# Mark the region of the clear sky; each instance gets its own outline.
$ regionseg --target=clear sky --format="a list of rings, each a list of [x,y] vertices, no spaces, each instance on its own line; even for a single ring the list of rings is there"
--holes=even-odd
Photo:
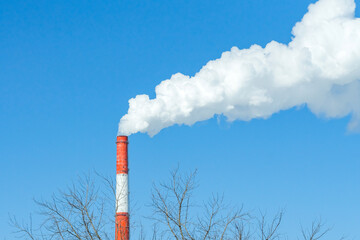
[[[53,192],[64,187],[79,174],[95,170],[104,174],[115,174],[115,141],[119,119],[128,109],[128,99],[142,93],[154,96],[154,87],[178,71],[192,76],[205,64],[233,46],[248,48],[254,43],[264,46],[272,40],[287,44],[291,39],[291,30],[294,24],[302,18],[312,0],[239,0],[217,1],[210,0],[168,1],[86,1],[40,0],[34,1],[2,0],[0,5],[0,239],[12,239],[11,229],[8,225],[8,213],[24,219],[37,210],[32,198],[46,198]],[[300,224],[306,225],[319,216],[333,227],[328,240],[343,235],[359,240],[360,186],[360,134],[348,134],[346,129],[349,118],[330,120],[317,118],[304,106],[275,114],[269,120],[236,121],[229,124],[222,116],[190,126],[176,126],[165,129],[153,138],[143,134],[131,135],[129,141],[131,198],[137,203],[139,217],[149,213],[150,191],[152,183],[168,177],[168,171],[179,164],[182,170],[198,168],[199,198],[218,192],[224,193],[225,199],[234,204],[244,204],[246,209],[269,211],[285,208],[286,214],[281,232],[287,233],[292,240],[300,233]]]

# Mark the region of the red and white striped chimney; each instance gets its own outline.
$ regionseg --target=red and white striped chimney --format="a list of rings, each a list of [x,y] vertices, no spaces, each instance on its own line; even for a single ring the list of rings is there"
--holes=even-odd
[[[116,171],[117,172],[116,179],[116,217],[115,224],[116,222],[115,231],[115,240],[129,240],[129,202],[128,179],[128,136],[117,136],[117,140],[116,142],[117,148]]]

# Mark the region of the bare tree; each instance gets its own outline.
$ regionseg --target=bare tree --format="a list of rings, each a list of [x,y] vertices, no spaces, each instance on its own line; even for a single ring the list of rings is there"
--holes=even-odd
[[[77,179],[79,180],[68,187],[66,191],[60,191],[52,196],[50,200],[34,200],[39,207],[40,213],[44,220],[38,228],[34,229],[32,225],[32,220],[27,224],[19,223],[15,217],[11,218],[11,222],[19,236],[23,238],[27,238],[35,240],[40,239],[60,239],[64,240],[73,239],[84,239],[101,240],[112,239],[112,235],[109,232],[113,225],[114,221],[112,221],[114,214],[110,208],[115,205],[114,198],[110,197],[105,193],[101,191],[92,178],[87,176]],[[114,185],[108,180],[108,186],[111,192],[114,190]]]
[[[274,240],[287,239],[286,235],[280,233],[280,227],[283,220],[284,210],[280,210],[273,216],[269,217],[261,212],[257,217],[244,211],[242,206],[238,208],[229,208],[224,202],[222,196],[214,195],[206,202],[200,206],[196,205],[193,201],[194,195],[194,191],[197,186],[195,177],[197,172],[193,171],[186,175],[179,173],[179,169],[177,168],[170,172],[170,179],[166,182],[160,184],[154,185],[153,189],[151,205],[154,211],[151,219],[155,219],[162,227],[162,232],[165,233],[165,239],[189,240]],[[317,240],[322,239],[329,230],[320,222],[314,222],[309,230],[302,230],[303,240]]]
[[[214,195],[209,201],[203,204],[202,209],[198,209],[192,202],[193,192],[197,186],[195,181],[196,171],[184,176],[180,174],[178,168],[171,172],[169,182],[160,184],[154,186],[152,196],[152,206],[154,210],[154,219],[166,226],[166,230],[173,239],[180,240],[197,240],[218,239],[222,240],[229,239],[234,239],[234,235],[244,236],[239,234],[239,225],[249,217],[248,213],[244,213],[242,208],[230,211],[226,208],[223,202],[223,198],[218,195]]]

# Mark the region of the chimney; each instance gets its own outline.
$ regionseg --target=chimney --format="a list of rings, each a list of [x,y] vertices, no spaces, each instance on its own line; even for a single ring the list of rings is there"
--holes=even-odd
[[[117,140],[116,143],[117,147],[116,168],[116,214],[115,225],[116,223],[115,230],[115,240],[129,240],[129,216],[128,209],[129,211],[129,206],[128,175],[128,136],[117,136]]]

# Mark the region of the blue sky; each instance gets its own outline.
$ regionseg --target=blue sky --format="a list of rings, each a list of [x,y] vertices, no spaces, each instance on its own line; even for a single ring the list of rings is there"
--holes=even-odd
[[[79,174],[94,170],[106,174],[115,174],[115,141],[119,118],[127,112],[128,99],[138,94],[147,94],[154,98],[154,86],[178,71],[192,76],[208,61],[220,57],[221,53],[233,47],[246,48],[255,43],[263,46],[272,40],[284,43],[291,41],[291,28],[306,13],[310,0],[192,1],[26,1],[0,1],[0,190],[0,239],[12,239],[11,229],[8,225],[8,214],[13,214],[22,219],[37,210],[32,198],[46,198],[53,192],[66,186]],[[198,123],[191,127],[177,126],[165,129],[153,138],[143,134],[130,135],[130,181],[131,195],[139,208],[139,215],[149,214],[150,191],[152,183],[167,178],[169,170],[180,164],[182,170],[199,169],[199,199],[218,191],[223,194],[228,201],[235,204],[244,204],[245,208],[272,211],[285,207],[286,213],[282,230],[293,240],[300,232],[300,224],[306,225],[319,216],[333,227],[328,239],[344,235],[352,239],[359,239],[358,225],[360,213],[359,171],[360,135],[347,133],[346,128],[349,118],[330,120],[316,118],[305,106],[275,114],[270,119],[228,123],[221,117]]]

